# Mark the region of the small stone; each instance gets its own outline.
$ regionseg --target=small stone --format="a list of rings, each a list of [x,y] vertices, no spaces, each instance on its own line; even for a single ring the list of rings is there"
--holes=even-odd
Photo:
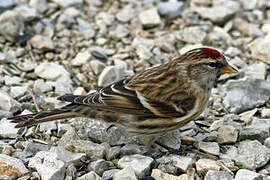
[[[270,109],[266,108],[265,108],[261,110],[261,114],[262,118],[270,118]]]
[[[101,177],[98,175],[93,171],[90,172],[76,179],[77,180],[101,180]]]
[[[4,175],[13,179],[15,175],[18,174],[23,174],[28,172],[28,170],[20,159],[17,159],[10,156],[4,154],[0,154],[0,175]],[[12,177],[13,175],[13,178]]]
[[[40,18],[40,16],[36,9],[29,6],[25,4],[23,4],[21,5],[16,7],[14,10],[18,12],[19,15],[23,17],[23,18],[26,22],[30,21],[34,19]]]
[[[34,84],[33,90],[35,93],[39,93],[42,92],[42,93],[50,91],[54,88],[49,84],[45,82],[44,81],[43,79],[39,79],[35,81]]]
[[[125,156],[120,159],[119,158],[118,165],[120,168],[124,168],[129,166],[134,170],[136,175],[140,178],[144,176],[149,173],[151,166],[154,161],[151,157],[143,156],[138,154],[134,154],[136,155]]]
[[[263,143],[266,138],[270,136],[270,124],[259,124],[257,125],[252,125],[244,127],[240,132],[239,137],[240,142],[242,140],[250,139],[248,140],[257,140]]]
[[[139,59],[146,60],[150,60],[148,59],[152,58],[153,55],[151,51],[144,46],[142,45],[138,45],[136,49],[136,54],[138,55]]]
[[[22,80],[20,77],[16,76],[11,77],[9,76],[4,76],[4,80],[6,85],[10,86],[11,85],[20,85],[20,83]]]
[[[224,171],[217,171],[209,170],[206,174],[204,178],[204,180],[233,180],[233,178],[232,174],[228,173],[230,172]]]
[[[253,58],[261,60],[267,63],[270,63],[270,34],[268,34],[268,35],[262,38],[258,38],[253,41],[248,45],[249,49],[251,52]]]
[[[269,137],[265,139],[264,144],[266,147],[270,148],[270,137]]]
[[[238,145],[237,154],[236,154],[230,158],[232,158],[237,162],[239,162],[243,164],[246,168],[253,170],[263,167],[270,159],[270,149],[265,146],[263,146],[260,142],[256,140],[253,141],[249,140],[245,140],[247,141],[243,141]]]
[[[118,146],[114,146],[116,147],[112,147],[107,150],[106,151],[106,159],[110,161],[110,160],[114,160],[115,159],[119,156],[120,152],[120,147]]]
[[[168,156],[164,156],[158,159],[157,160],[157,161],[159,164],[158,168],[163,171],[167,173],[175,174],[180,171],[182,172],[186,172],[192,165],[194,162],[194,161],[191,157],[183,156],[174,155],[170,155]]]
[[[17,1],[15,0],[7,0],[3,1],[0,1],[0,9],[1,11],[0,12],[2,13],[2,10],[5,9],[11,8],[11,7],[16,5],[17,3]]]
[[[230,18],[239,10],[240,10],[240,3],[235,1],[230,0],[228,1],[220,1],[216,4],[215,3],[213,7],[194,7],[194,10],[202,16],[203,18],[210,19],[212,22],[220,24],[224,24]],[[220,2],[222,3],[218,4]]]
[[[241,3],[245,11],[246,10],[251,10],[256,9],[256,8],[258,5],[259,1],[257,0],[249,0],[251,1],[240,0]]]
[[[83,65],[89,61],[91,57],[91,54],[87,51],[83,51],[85,52],[81,52],[77,54],[75,58],[71,61],[72,66],[79,66]]]
[[[184,4],[184,3],[180,1],[181,2],[177,1],[179,2],[163,2],[159,3],[158,7],[158,11],[160,15],[161,16],[169,19],[173,19],[179,17],[182,13],[183,8]]]
[[[27,86],[12,86],[10,90],[10,95],[14,98],[18,98],[24,96],[27,91]]]
[[[71,94],[74,90],[73,85],[67,82],[56,81],[58,82],[54,83],[55,89],[54,91],[57,93],[62,94]]]
[[[241,169],[237,171],[235,178],[235,180],[263,180],[263,179],[262,175],[253,171],[252,171],[245,169]]]
[[[110,37],[112,37],[114,39],[121,39],[127,36],[130,32],[128,28],[126,26],[122,25],[117,25],[116,29],[112,31],[109,32]]]
[[[83,2],[83,0],[54,0],[52,1],[58,4],[62,7],[64,8],[70,6],[78,4],[82,4]]]
[[[59,160],[63,161],[66,164],[64,165],[68,165],[72,163],[76,165],[80,163],[81,158],[82,158],[86,155],[83,153],[77,153],[71,152],[67,150],[62,146],[58,146],[60,147],[52,147],[50,150],[50,152],[53,152],[57,154]]]
[[[20,129],[16,128],[15,127],[16,124],[12,123],[8,120],[5,118],[4,118],[0,120],[0,137],[7,138],[16,138],[18,135],[17,134],[19,130]]]
[[[59,179],[63,179],[63,178],[65,174],[65,166],[64,162],[58,159],[58,157],[57,153],[54,152],[40,151],[34,157],[30,158],[28,166],[32,168],[35,168],[40,175],[42,180]]]
[[[252,79],[260,79],[264,80],[266,76],[266,72],[267,66],[266,64],[262,62],[257,62],[259,63],[255,63],[250,65],[246,67],[244,73],[245,71],[245,77]]]
[[[119,11],[116,15],[117,20],[121,22],[126,23],[132,19],[135,15],[135,13],[134,9],[131,5],[127,5]]]
[[[18,12],[9,10],[4,12],[0,15],[0,35],[1,35],[6,39],[9,41],[13,42],[15,37],[19,35],[23,32],[25,28],[23,19]],[[0,2],[5,2],[3,1],[2,1]]]
[[[36,35],[32,37],[29,42],[30,42],[33,47],[38,49],[46,51],[51,50],[53,50],[55,47],[54,42],[48,37],[40,35]]]
[[[136,177],[134,169],[130,166],[128,166],[123,169],[117,172],[113,175],[113,180],[137,180],[137,177]]]
[[[71,83],[70,74],[68,71],[66,71],[64,67],[58,64],[54,63],[41,63],[40,65],[36,67],[35,72],[36,75],[42,78],[49,80],[56,80],[64,82]]]
[[[47,1],[45,0],[31,0],[29,3],[30,6],[34,8],[41,13],[43,13],[48,10],[49,7]]]
[[[161,21],[161,20],[158,13],[156,8],[152,8],[152,9],[145,10],[140,13],[139,15],[139,19],[143,26],[143,27],[148,28],[154,27],[160,25]]]
[[[70,176],[71,178],[72,179],[70,180],[75,179],[77,172],[77,170],[74,164],[72,163],[68,165],[67,164],[66,172],[66,176]]]
[[[89,170],[92,170],[97,173],[101,175],[105,172],[103,171],[109,170],[114,168],[114,164],[110,161],[106,161],[103,159],[99,159],[99,160],[91,162],[87,167]]]
[[[150,50],[154,47],[155,43],[154,40],[146,38],[139,37],[135,37],[137,38],[134,38],[132,43],[132,47],[136,48],[141,45],[145,46],[146,48]]]
[[[216,155],[218,156],[220,153],[220,149],[218,143],[214,142],[199,142],[198,147],[199,149],[207,153],[211,154]]]
[[[108,170],[104,172],[102,176],[102,180],[112,180],[114,175],[115,174],[121,170],[118,169],[110,169],[112,170]],[[134,176],[135,174],[133,170]]]
[[[203,42],[205,39],[207,35],[205,31],[200,27],[196,26],[191,26],[193,27],[187,27],[182,30],[178,31],[176,36],[178,40],[179,40],[189,43],[203,43]]]
[[[199,159],[196,163],[196,167],[197,171],[205,171],[210,170],[219,171],[220,169],[220,167],[215,160],[209,159]]]
[[[175,176],[167,173],[165,173],[158,169],[153,169],[152,172],[151,176],[156,180],[185,180],[183,179],[179,176]]]
[[[49,146],[44,144],[30,142],[25,146],[24,151],[25,152],[29,152],[33,155],[35,155],[37,152],[42,151],[47,151],[49,150]]]
[[[79,31],[83,36],[84,37],[87,39],[90,39],[94,37],[95,35],[95,31],[92,27],[88,22],[83,20],[79,18],[77,21],[78,21],[78,29]]]
[[[225,85],[226,91],[227,92],[223,102],[226,108],[231,112],[236,113],[240,113],[253,108],[261,106],[265,104],[270,94],[270,84],[268,81],[257,79],[254,80],[252,79],[248,80],[241,80],[231,81]]]
[[[101,73],[104,69],[106,67],[104,63],[103,63],[98,60],[92,60],[91,62],[90,60],[90,65],[92,68],[95,74],[97,74],[97,75]]]
[[[124,145],[122,148],[121,146],[120,153],[122,156],[126,155],[139,154],[143,155],[144,154],[148,151],[148,148],[147,147],[143,145],[132,144],[128,144]]]
[[[217,142],[220,144],[227,144],[234,143],[236,142],[238,137],[238,133],[237,129],[232,126],[228,125],[224,125],[226,126],[221,126],[218,130],[218,135]]]
[[[181,134],[179,130],[175,130],[173,131],[167,132],[165,136],[161,136],[157,141],[162,144],[166,145],[168,147],[175,149],[180,149],[181,145],[181,138],[178,138],[182,135]]]

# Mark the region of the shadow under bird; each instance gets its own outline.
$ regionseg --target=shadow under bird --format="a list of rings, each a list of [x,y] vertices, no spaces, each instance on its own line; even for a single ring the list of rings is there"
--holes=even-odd
[[[139,135],[149,135],[162,133],[176,129],[197,118],[204,110],[210,97],[211,91],[221,74],[237,73],[236,69],[229,65],[225,57],[217,50],[205,47],[191,50],[167,63],[148,69],[103,88],[98,91],[84,96],[80,95],[65,95],[58,97],[58,100],[71,103],[61,108],[40,112],[33,114],[21,115],[9,118],[11,122],[16,123],[17,128],[44,122],[68,118],[81,117],[88,117],[92,119],[102,120],[124,128],[127,132]]]

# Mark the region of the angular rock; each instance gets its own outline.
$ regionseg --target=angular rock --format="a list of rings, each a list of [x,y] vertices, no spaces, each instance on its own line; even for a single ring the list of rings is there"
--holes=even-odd
[[[161,16],[162,16],[169,19],[173,19],[180,16],[182,14],[182,10],[184,5],[184,3],[180,1],[181,2],[163,2],[159,3],[158,7],[158,11],[160,15]]]
[[[90,39],[94,37],[96,33],[95,34],[95,30],[92,27],[88,22],[83,20],[79,18],[77,21],[78,21],[78,29],[81,34],[82,34],[85,39]]]
[[[4,154],[0,154],[0,175],[3,175],[12,178],[12,179],[18,174],[20,175],[28,172],[30,170],[28,170],[20,159],[17,159]],[[13,175],[13,178],[12,177]]]
[[[235,143],[237,140],[238,136],[238,132],[236,128],[232,126],[228,125],[223,125],[225,126],[221,126],[218,130],[218,134],[217,141],[219,144],[226,144]]]
[[[265,146],[263,146],[260,142],[256,140],[253,141],[249,140],[245,140],[247,141],[243,141],[238,145],[237,154],[236,153],[234,157],[231,157],[237,162],[239,162],[249,169],[254,170],[264,166],[270,159],[270,149]]]
[[[90,64],[95,74],[99,75],[104,69],[106,67],[104,63],[103,63],[98,60],[93,60],[89,62],[91,63]]]
[[[264,144],[266,147],[270,148],[270,137],[269,137],[265,139]]]
[[[219,171],[220,169],[220,167],[215,160],[209,159],[200,159],[195,163],[196,165],[196,167],[197,171],[201,171],[212,170]]]
[[[7,138],[16,138],[18,135],[17,134],[19,130],[20,129],[16,128],[15,127],[16,124],[12,123],[8,120],[5,118],[4,118],[0,120],[0,137]]]
[[[71,83],[70,74],[68,71],[66,71],[64,67],[58,64],[54,63],[41,63],[40,65],[36,67],[35,72],[36,75],[42,78],[49,80],[61,81],[64,82]]]
[[[71,62],[72,66],[79,66],[83,65],[89,61],[91,57],[91,54],[87,51],[83,51],[85,52],[79,52],[76,56]]]
[[[220,152],[220,149],[218,143],[214,142],[199,142],[198,144],[198,148],[203,151],[210,154],[216,155],[218,156]]]
[[[115,168],[113,162],[109,161],[105,161],[104,159],[99,159],[99,160],[91,162],[87,167],[88,169],[93,171],[101,175],[107,170],[113,169]]]
[[[32,168],[35,168],[40,175],[42,179],[43,180],[50,180],[57,179],[61,180],[64,179],[65,170],[65,166],[64,162],[58,159],[58,157],[57,153],[54,152],[40,151],[34,157],[30,158],[28,166]]]
[[[156,180],[183,180],[180,176],[176,176],[166,173],[165,173],[158,169],[153,169],[152,172],[151,176]]]
[[[76,179],[77,180],[101,180],[101,177],[98,175],[93,171],[90,172]]]
[[[262,175],[253,171],[252,171],[245,169],[241,169],[237,171],[235,178],[235,180],[263,180],[263,179]]]
[[[266,108],[265,108],[261,110],[261,114],[262,118],[270,118],[270,109]]]
[[[140,178],[144,176],[150,172],[150,170],[151,166],[154,161],[151,157],[143,156],[138,154],[134,154],[136,155],[125,156],[120,159],[119,158],[118,165],[121,168],[125,168],[129,166],[134,170],[136,175]]]
[[[19,105],[19,103],[13,99],[13,98],[9,96],[9,94],[2,90],[0,90],[0,110],[12,111],[12,112],[17,109],[18,109]],[[15,110],[12,110],[13,109]]]
[[[47,1],[45,0],[31,0],[29,3],[30,6],[34,8],[41,13],[43,13],[48,10],[49,7]]]
[[[259,63],[255,63],[250,65],[246,68],[245,69],[244,74],[245,72],[245,77],[249,78],[250,79],[260,79],[264,80],[266,76],[267,65],[266,64],[262,62],[257,62]]]
[[[251,42],[248,46],[251,52],[253,58],[258,59],[265,62],[269,64],[270,62],[270,34],[268,34],[268,35],[262,38],[258,38]]]
[[[257,140],[263,143],[266,138],[270,136],[270,124],[259,124],[257,125],[252,125],[244,127],[240,132],[239,136],[239,140]]]
[[[117,20],[121,22],[125,23],[129,21],[135,16],[135,12],[133,7],[131,5],[127,5],[119,11],[116,15]]]
[[[270,95],[270,83],[266,81],[257,79],[255,80],[244,80],[230,81],[230,82],[226,84],[226,92],[227,92],[223,102],[226,108],[231,112],[236,113],[240,113],[253,108],[258,107],[266,103],[267,100]]]
[[[113,180],[137,180],[137,178],[135,174],[135,170],[132,167],[128,166],[123,169],[117,172],[113,175]]]
[[[233,175],[231,174],[227,171],[217,171],[209,170],[206,174],[204,178],[204,180],[233,180]]]
[[[40,35],[36,35],[32,37],[29,42],[30,42],[33,47],[44,51],[53,50],[55,47],[54,42],[48,37]]]
[[[27,91],[27,86],[12,86],[10,90],[10,95],[14,98],[18,98],[23,96]]]
[[[115,174],[121,170],[117,169],[110,169],[112,170],[108,170],[104,172],[102,176],[102,180],[109,180],[113,179],[114,174]],[[133,173],[135,176],[134,170]]]
[[[205,31],[200,27],[196,26],[190,26],[192,27],[187,27],[182,30],[178,31],[176,36],[178,40],[179,40],[189,43],[203,43],[203,42],[205,39],[207,35]]]
[[[156,8],[152,8],[152,9],[145,10],[140,13],[139,15],[139,19],[143,26],[143,27],[148,28],[149,28],[160,25],[161,21],[161,20],[158,13]]]
[[[83,0],[53,0],[54,2],[58,4],[62,7],[64,8],[70,6],[78,4],[82,4],[83,2]]]

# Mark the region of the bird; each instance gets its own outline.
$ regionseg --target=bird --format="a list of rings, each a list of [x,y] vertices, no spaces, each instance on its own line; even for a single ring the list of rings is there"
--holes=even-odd
[[[68,94],[58,97],[58,100],[70,103],[60,108],[39,112],[32,114],[20,115],[8,118],[12,123],[16,123],[16,128],[19,128],[44,122],[62,119],[80,117],[85,117],[104,121],[122,128],[129,133],[137,135],[153,135],[168,132],[179,128],[194,120],[203,112],[207,105],[211,94],[211,90],[216,84],[220,76],[224,74],[230,74],[238,72],[236,68],[229,64],[225,56],[217,50],[209,47],[202,47],[193,49],[165,63],[145,70],[123,79],[92,93],[85,95],[76,95]]]

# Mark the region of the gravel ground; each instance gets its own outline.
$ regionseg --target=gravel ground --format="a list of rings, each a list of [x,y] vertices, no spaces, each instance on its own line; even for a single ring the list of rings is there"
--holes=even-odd
[[[270,0],[189,0],[183,1],[133,0],[3,0],[0,3],[0,172],[0,179],[63,180],[107,180],[111,179],[118,180],[190,180],[194,179],[217,180],[270,180],[270,75],[269,71],[270,55]],[[239,73],[229,76],[222,76],[213,91],[208,108],[197,120],[160,138],[158,142],[176,150],[177,154],[160,147],[148,148],[136,137],[130,137],[116,127],[107,128],[111,125],[102,122],[84,118],[77,118],[46,123],[22,129],[17,129],[5,119],[9,116],[24,113],[28,113],[63,106],[55,97],[68,93],[83,95],[90,91],[104,86],[152,66],[166,62],[172,58],[193,48],[207,45],[225,53],[231,63],[239,69]]]

